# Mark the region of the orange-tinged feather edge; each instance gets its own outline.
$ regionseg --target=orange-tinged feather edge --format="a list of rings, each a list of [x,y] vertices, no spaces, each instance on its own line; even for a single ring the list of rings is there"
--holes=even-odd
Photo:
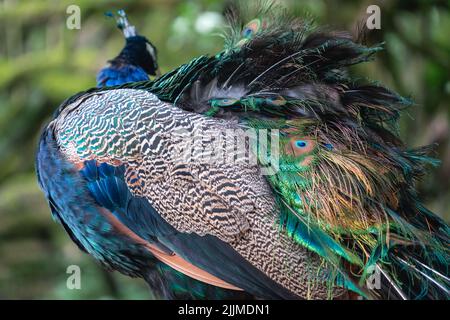
[[[126,235],[136,242],[146,247],[157,259],[178,271],[188,276],[211,285],[227,289],[243,291],[241,289],[231,284],[230,284],[190,263],[179,256],[175,254],[170,255],[162,251],[156,246],[149,243],[129,229],[129,228],[122,223],[109,211],[103,208],[99,208],[99,210],[110,222],[115,229],[121,233]]]

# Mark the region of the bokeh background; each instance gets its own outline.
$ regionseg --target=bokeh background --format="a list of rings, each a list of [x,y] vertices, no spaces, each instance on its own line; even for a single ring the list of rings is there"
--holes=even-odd
[[[123,47],[124,39],[112,20],[105,17],[104,11],[125,9],[131,21],[140,33],[148,37],[159,49],[159,61],[162,71],[166,72],[200,54],[217,52],[221,48],[222,40],[217,34],[223,21],[223,12],[230,2],[218,0],[186,1],[166,0],[106,1],[74,0],[66,1],[54,0],[0,0],[0,299],[30,298],[35,299],[55,298],[60,299],[150,299],[151,294],[142,281],[103,271],[90,257],[80,252],[60,227],[51,220],[49,211],[37,184],[34,172],[34,155],[40,130],[57,106],[68,96],[95,85],[95,73]],[[401,124],[402,136],[411,147],[438,142],[435,156],[442,160],[442,165],[432,170],[420,184],[420,192],[428,207],[449,221],[450,217],[450,136],[450,1],[412,0],[357,1],[353,0],[287,0],[282,2],[295,14],[313,16],[317,23],[339,29],[351,30],[368,16],[366,9],[371,3],[381,6],[381,29],[372,31],[369,35],[370,43],[385,41],[385,50],[378,54],[374,62],[350,68],[357,77],[378,80],[401,93],[414,99],[417,104],[404,114]],[[73,264],[81,266],[82,275],[81,290],[66,289],[66,267]],[[81,30],[66,29],[67,6],[75,3],[81,8]]]

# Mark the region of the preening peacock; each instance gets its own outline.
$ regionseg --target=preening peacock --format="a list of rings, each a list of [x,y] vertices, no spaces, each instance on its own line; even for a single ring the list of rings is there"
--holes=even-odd
[[[135,27],[129,23],[124,9],[117,12],[118,17],[117,21],[117,25],[123,32],[126,42],[124,47],[117,57],[109,61],[109,65],[100,70],[97,76],[97,87],[120,85],[129,82],[136,82],[150,79],[148,75],[159,76],[159,71],[157,61],[157,48],[146,38],[137,34]],[[114,17],[113,13],[108,13],[108,16]]]
[[[162,297],[174,298],[166,289],[171,277],[155,272],[155,265],[164,265],[192,278],[228,292],[232,290],[267,299],[310,299],[347,298],[355,293],[369,299],[449,299],[449,229],[445,222],[424,207],[417,195],[415,182],[435,160],[426,155],[430,148],[409,149],[403,144],[396,130],[400,111],[409,104],[408,100],[380,85],[356,81],[347,74],[346,67],[369,60],[381,48],[364,46],[345,33],[314,30],[308,22],[291,17],[285,10],[269,3],[233,16],[223,51],[211,57],[201,56],[155,80],[105,88],[96,88],[79,93],[63,102],[52,121],[44,128],[37,155],[37,175],[54,217],[62,224],[75,243],[107,267],[131,276],[143,277]],[[208,293],[192,297],[213,298]]]

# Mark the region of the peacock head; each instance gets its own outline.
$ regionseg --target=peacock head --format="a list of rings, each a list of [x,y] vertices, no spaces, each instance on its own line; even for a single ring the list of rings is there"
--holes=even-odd
[[[142,68],[147,74],[160,76],[160,74],[157,62],[157,48],[145,37],[137,34],[135,27],[129,23],[128,19],[124,10],[118,10],[116,19],[118,28],[123,31],[126,41],[126,45],[118,56],[125,59],[129,62]],[[113,17],[115,16],[111,13],[107,13],[108,16]]]

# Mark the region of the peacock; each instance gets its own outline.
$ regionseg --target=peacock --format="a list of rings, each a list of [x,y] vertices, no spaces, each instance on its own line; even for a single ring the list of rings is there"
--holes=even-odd
[[[129,23],[127,16],[124,10],[117,11],[117,27],[122,30],[125,37],[126,42],[124,47],[119,54],[112,60],[108,61],[109,65],[100,70],[96,77],[98,87],[120,85],[129,82],[133,82],[149,80],[149,75],[155,76],[159,76],[160,74],[157,62],[157,49],[147,38],[137,34],[135,27]],[[113,13],[109,12],[105,14],[110,17],[114,17]]]
[[[157,62],[156,48],[144,37],[140,36],[136,36],[136,28],[130,23],[124,10],[118,10],[117,27],[124,32],[127,43],[118,56],[110,62],[110,66],[103,68],[97,75],[97,86],[99,87],[124,84],[129,82],[133,82],[149,80],[148,74],[142,70],[148,70],[147,72],[152,75],[160,75]],[[158,297],[164,297],[170,299],[198,299],[207,297],[217,299],[253,299],[251,295],[239,291],[229,290],[223,288],[212,286],[206,283],[194,279],[168,266],[153,256],[148,258],[148,268],[146,272],[146,279],[151,285],[151,291]],[[130,34],[134,35],[135,41],[141,42],[141,46],[131,46],[129,40]],[[139,57],[132,60],[121,58],[124,56]],[[154,212],[155,210],[149,203],[148,210]],[[114,14],[108,11],[107,16],[114,17]],[[153,69],[149,69],[144,66],[152,66]],[[133,64],[132,61],[137,61],[139,64]],[[150,51],[147,46],[151,47]]]
[[[86,90],[71,97],[59,106],[52,121],[44,128],[37,151],[36,170],[39,183],[48,201],[53,217],[60,222],[73,241],[107,268],[132,276],[142,277],[165,298],[177,298],[166,294],[163,289],[169,279],[154,274],[155,258],[164,265],[213,288],[244,293],[263,299],[345,299],[360,296],[366,299],[449,299],[449,228],[443,220],[426,208],[420,200],[414,184],[438,161],[429,156],[432,147],[408,148],[397,133],[400,113],[411,104],[410,100],[377,83],[353,79],[347,71],[348,66],[370,61],[382,45],[368,46],[350,34],[317,28],[312,22],[291,16],[287,10],[271,2],[262,2],[229,14],[230,27],[226,33],[224,49],[213,56],[203,55],[154,80]],[[215,298],[206,294],[202,298]]]

